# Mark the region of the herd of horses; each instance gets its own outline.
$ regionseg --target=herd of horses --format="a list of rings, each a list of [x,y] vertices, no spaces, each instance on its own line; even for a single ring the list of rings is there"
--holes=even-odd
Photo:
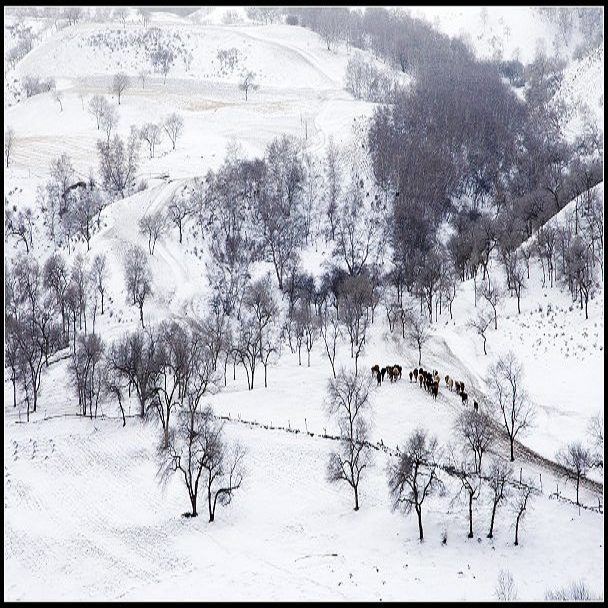
[[[432,373],[421,368],[415,368],[409,372],[410,381],[419,384],[420,388],[424,388],[436,400],[439,392],[440,374],[436,369]],[[402,367],[397,364],[380,368],[378,364],[371,367],[372,376],[376,378],[378,385],[381,385],[386,375],[391,382],[395,382],[402,378]],[[465,382],[455,380],[448,375],[444,378],[446,387],[451,391],[455,389],[457,394],[461,397],[463,406],[468,403],[468,395],[465,391]],[[479,403],[474,399],[473,406],[475,411],[479,410]]]

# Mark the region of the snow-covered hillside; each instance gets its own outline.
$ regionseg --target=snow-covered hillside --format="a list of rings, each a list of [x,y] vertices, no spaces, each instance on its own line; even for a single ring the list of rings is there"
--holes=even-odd
[[[508,502],[498,509],[493,538],[487,538],[492,501],[486,486],[473,504],[474,537],[467,539],[469,511],[459,480],[441,471],[446,490],[424,503],[425,542],[419,542],[416,516],[393,510],[386,473],[410,433],[421,426],[437,437],[445,459],[455,440],[454,424],[466,406],[442,381],[436,401],[407,375],[418,363],[418,351],[389,329],[383,304],[379,302],[358,366],[367,377],[373,365],[401,364],[403,378],[370,387],[372,463],[365,471],[361,485],[361,510],[353,511],[351,488],[327,482],[327,463],[341,429],[325,407],[331,372],[322,339],[313,344],[309,366],[285,345],[268,370],[268,388],[258,376],[252,391],[243,367],[231,364],[203,400],[224,423],[227,437],[246,448],[244,485],[209,524],[201,492],[201,517],[180,517],[189,508],[188,495],[179,475],[161,484],[158,420],[141,421],[135,392],[124,395],[125,427],[114,398],[102,399],[97,418],[82,417],[73,385],[69,347],[53,354],[42,372],[38,410],[27,423],[25,403],[13,407],[13,386],[5,366],[4,399],[4,600],[329,601],[493,601],[500,571],[512,572],[519,600],[535,601],[572,580],[583,580],[595,594],[603,596],[603,478],[596,473],[583,481],[577,508],[574,485],[555,464],[555,453],[571,440],[584,440],[590,417],[603,410],[604,280],[589,304],[589,320],[561,286],[542,286],[542,270],[533,258],[519,314],[515,297],[505,296],[498,308],[498,329],[488,331],[487,355],[469,323],[477,311],[473,279],[458,283],[451,314],[444,305],[421,355],[424,367],[466,382],[469,398],[489,413],[487,370],[501,354],[513,349],[524,365],[524,383],[536,410],[533,426],[516,440],[514,477],[537,486],[521,530],[519,547],[513,544],[515,514]],[[274,137],[289,134],[320,164],[331,140],[341,149],[345,180],[360,181],[366,207],[377,194],[366,144],[367,123],[377,104],[357,100],[344,89],[344,74],[351,53],[340,43],[330,52],[319,35],[298,26],[250,24],[243,7],[204,7],[187,16],[152,12],[152,24],[173,47],[177,58],[165,78],[152,72],[143,85],[137,74],[148,62],[145,28],[131,11],[128,23],[82,23],[43,34],[31,52],[5,73],[5,85],[28,74],[55,78],[62,103],[51,93],[5,99],[5,123],[15,130],[15,142],[4,184],[6,209],[34,209],[32,253],[41,266],[55,248],[44,227],[37,190],[48,181],[51,160],[69,154],[79,181],[99,174],[97,141],[106,137],[87,108],[93,95],[106,95],[120,116],[114,132],[126,139],[131,126],[164,119],[171,111],[183,115],[184,129],[174,148],[165,136],[152,159],[143,145],[135,192],[106,206],[89,244],[72,242],[69,263],[81,252],[89,262],[99,253],[108,256],[107,314],[97,316],[96,329],[107,344],[140,326],[139,312],[125,294],[124,253],[135,243],[147,251],[148,241],[137,226],[143,216],[166,209],[175,196],[224,163],[227,151],[239,149],[246,158],[261,157]],[[209,229],[192,216],[186,221],[181,244],[174,226],[161,237],[149,260],[154,292],[144,306],[147,328],[167,319],[199,320],[209,308]],[[527,52],[524,42],[542,35],[528,8],[512,22],[505,8],[501,13],[489,12],[479,44],[491,50],[497,27],[511,36],[504,56]],[[603,54],[571,64],[563,90],[574,103],[584,99],[603,121],[603,87],[593,86],[603,70]],[[318,279],[332,260],[334,244],[319,236],[298,251],[303,268]],[[439,24],[459,35],[474,8],[441,15]],[[119,104],[110,91],[113,75],[122,69],[132,78]],[[338,344],[336,367],[352,368],[350,346],[345,336]],[[23,241],[6,238],[5,266],[24,251]],[[245,98],[240,86],[245,71],[254,71],[259,88]],[[493,283],[504,282],[503,265],[493,257],[488,268]],[[222,66],[217,51],[237,49],[235,67]],[[255,277],[273,273],[271,262],[256,262],[250,273]],[[503,436],[488,456],[507,457],[508,443]],[[559,226],[576,205],[574,200],[550,221]],[[603,202],[603,184],[594,190]]]
[[[414,7],[406,9],[415,17],[427,20],[437,29],[451,37],[458,37],[467,42],[478,57],[486,59],[501,57],[505,59],[518,59],[524,63],[531,62],[539,50],[552,56],[555,52],[569,56],[582,41],[582,33],[576,29],[565,41],[556,22],[544,18],[537,7],[513,6],[509,7],[491,6],[486,7],[474,6],[446,6],[438,7],[428,6],[426,7]]]

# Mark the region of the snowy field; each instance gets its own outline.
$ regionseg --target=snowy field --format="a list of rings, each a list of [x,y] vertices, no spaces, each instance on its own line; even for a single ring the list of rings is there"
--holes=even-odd
[[[589,418],[604,408],[604,287],[589,302],[589,320],[561,287],[542,287],[542,269],[533,260],[519,315],[515,298],[505,298],[498,310],[498,330],[488,331],[488,356],[467,324],[475,312],[473,279],[459,284],[452,311],[443,310],[422,353],[423,366],[466,381],[470,397],[486,408],[486,371],[498,356],[512,348],[524,363],[526,387],[537,409],[533,427],[518,439],[515,471],[541,488],[524,520],[518,547],[513,545],[515,516],[507,505],[498,510],[493,540],[486,538],[492,504],[484,490],[474,506],[474,538],[468,539],[468,507],[463,495],[455,501],[459,483],[444,474],[448,492],[424,504],[425,543],[419,543],[416,517],[392,511],[385,471],[397,448],[416,427],[426,427],[445,445],[454,440],[453,424],[464,406],[442,383],[437,401],[408,379],[407,372],[418,363],[418,352],[390,336],[381,303],[358,366],[366,375],[373,364],[401,363],[404,378],[372,389],[372,444],[381,445],[361,484],[361,510],[355,513],[349,488],[326,482],[327,461],[338,429],[323,407],[331,371],[320,339],[312,350],[310,368],[285,346],[279,360],[268,369],[268,388],[263,387],[263,368],[250,392],[243,369],[228,367],[227,384],[205,399],[217,416],[225,417],[227,438],[240,442],[247,450],[245,482],[229,506],[219,510],[213,525],[204,515],[195,519],[180,517],[189,507],[187,492],[177,476],[162,486],[156,452],[161,433],[155,422],[141,423],[135,398],[126,402],[128,419],[124,429],[116,404],[106,400],[96,421],[78,417],[78,401],[69,381],[67,348],[43,371],[38,412],[26,424],[24,406],[12,407],[12,387],[5,368],[4,401],[4,600],[253,600],[492,601],[500,570],[512,572],[520,600],[543,600],[546,591],[582,578],[598,596],[604,593],[603,514],[550,497],[559,483],[560,493],[573,501],[575,487],[558,475],[549,462],[568,441],[584,439]],[[34,74],[54,76],[63,95],[63,112],[49,93],[5,105],[5,120],[18,135],[11,165],[5,172],[5,195],[13,206],[32,204],[37,187],[47,180],[51,158],[68,153],[80,180],[97,170],[96,139],[101,136],[85,105],[92,94],[107,94],[113,73],[122,68],[135,80],[121,101],[118,134],[126,137],[130,126],[179,110],[186,125],[175,151],[166,139],[150,160],[142,147],[140,175],[149,188],[107,206],[87,257],[107,253],[111,279],[106,298],[111,313],[98,318],[99,331],[108,342],[139,325],[139,312],[125,301],[121,255],[131,243],[147,244],[136,224],[145,213],[165,209],[173,193],[222,163],[227,149],[237,142],[248,157],[260,156],[271,139],[285,133],[300,138],[306,151],[321,157],[330,138],[348,149],[358,172],[369,176],[369,166],[360,157],[362,127],[376,105],[357,100],[344,90],[344,73],[349,57],[343,45],[329,53],[320,36],[305,29],[283,25],[221,25],[218,17],[202,10],[188,17],[156,13],[153,23],[170,36],[177,32],[194,57],[189,68],[178,62],[165,79],[153,73],[144,86],[135,81],[140,59],[125,53],[100,52],[85,42],[98,32],[144,32],[143,25],[81,24],[46,35],[4,80]],[[173,231],[160,240],[151,262],[155,294],[145,308],[147,324],[169,317],[195,317],[204,311],[209,290],[204,251],[193,223],[186,226],[182,245]],[[245,102],[236,74],[222,73],[214,58],[219,47],[240,49],[244,66],[256,72],[260,88]],[[599,61],[578,63],[568,77],[567,99],[579,98],[596,83]],[[332,253],[323,240],[301,252],[305,268],[318,276]],[[603,496],[602,476],[599,484],[583,483],[580,502],[594,508]],[[36,253],[42,260],[53,250],[40,225],[36,230]],[[489,22],[512,33],[512,45],[531,52],[509,22]],[[337,367],[352,365],[345,340],[339,346]],[[590,102],[603,123],[603,83],[600,94]],[[497,258],[489,264],[493,277],[505,279]],[[22,248],[13,244],[4,256],[11,258]],[[560,223],[574,202],[551,221]],[[501,442],[495,452],[505,457],[507,448]],[[454,35],[463,27],[453,20]],[[603,184],[596,189],[603,201]],[[260,264],[257,273],[271,269]]]

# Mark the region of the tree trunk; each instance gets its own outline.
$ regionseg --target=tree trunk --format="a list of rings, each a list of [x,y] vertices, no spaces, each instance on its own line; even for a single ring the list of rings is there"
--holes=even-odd
[[[196,494],[194,494],[190,493],[190,497],[192,509],[191,517],[196,517],[198,516],[197,509],[197,498]]]
[[[423,530],[422,523],[421,508],[416,507],[416,512],[418,517],[419,535],[419,540],[423,542]]]
[[[493,538],[493,528],[495,519],[495,515],[497,508],[498,502],[495,501],[493,504],[491,519],[490,529],[487,538]]]
[[[587,321],[588,319],[588,297],[585,297],[585,317]]]
[[[514,438],[512,437],[510,437],[510,459],[512,463],[514,460]]]
[[[473,533],[472,514],[472,510],[473,494],[469,492],[469,529],[468,538],[473,538]]]
[[[514,543],[517,547],[518,543],[518,531],[521,514],[522,513],[519,513],[516,520],[515,535],[515,539]]]
[[[353,487],[355,499],[355,505],[354,510],[357,511],[359,510],[359,504],[358,491],[358,487],[356,486]]]

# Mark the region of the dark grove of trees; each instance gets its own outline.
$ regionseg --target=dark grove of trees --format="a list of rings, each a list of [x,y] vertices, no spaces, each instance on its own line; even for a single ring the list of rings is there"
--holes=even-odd
[[[395,69],[414,76],[414,85],[407,90],[393,89],[377,109],[369,127],[368,142],[376,183],[393,203],[392,240],[395,266],[408,289],[422,270],[423,261],[436,246],[437,228],[441,220],[453,216],[466,199],[472,213],[458,223],[449,250],[462,280],[475,276],[479,267],[485,275],[488,258],[502,232],[506,237],[500,245],[512,251],[568,202],[602,180],[603,163],[591,159],[601,156],[602,142],[592,127],[573,144],[567,144],[562,136],[563,109],[553,98],[560,84],[563,64],[538,52],[535,61],[525,66],[516,61],[478,61],[461,40],[448,38],[423,21],[411,17],[403,11],[374,7],[364,9],[307,7],[287,11],[301,25],[319,33],[330,49],[339,41],[360,49],[370,50]],[[588,264],[576,250],[568,281],[574,293],[586,304]],[[592,11],[564,9],[583,30]],[[359,80],[351,69],[348,87],[359,96]],[[524,285],[517,280],[508,289],[519,298]],[[522,100],[513,90],[527,85]]]

